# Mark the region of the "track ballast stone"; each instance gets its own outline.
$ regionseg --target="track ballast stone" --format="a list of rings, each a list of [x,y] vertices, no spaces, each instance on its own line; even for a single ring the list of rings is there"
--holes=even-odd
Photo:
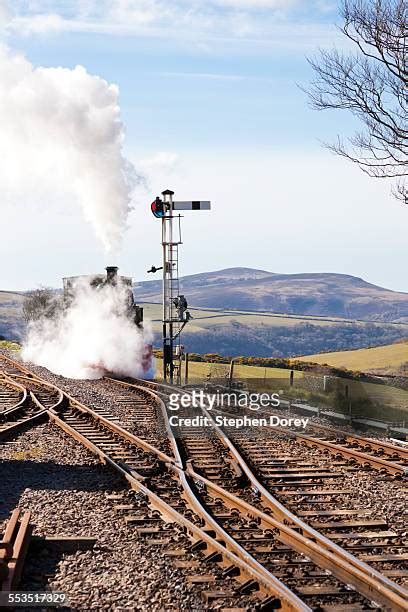
[[[10,511],[18,506],[31,512],[35,535],[48,536],[81,536],[94,537],[98,540],[92,550],[65,554],[54,561],[47,547],[34,558],[30,555],[24,572],[20,590],[49,590],[66,592],[73,610],[140,610],[203,609],[202,598],[188,586],[182,573],[172,565],[159,549],[137,539],[136,531],[125,524],[123,517],[113,511],[113,502],[107,499],[108,494],[123,494],[125,503],[135,497],[120,478],[99,463],[95,457],[55,426],[44,424],[24,433],[15,441],[0,446],[0,468],[2,476],[0,482],[0,527],[2,531]]]

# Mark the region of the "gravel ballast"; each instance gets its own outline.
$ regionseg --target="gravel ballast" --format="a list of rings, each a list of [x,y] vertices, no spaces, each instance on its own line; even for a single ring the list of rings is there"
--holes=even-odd
[[[120,514],[114,512],[113,502],[107,499],[108,494],[123,494],[123,503],[129,503],[135,496],[119,477],[98,462],[90,453],[55,426],[44,424],[24,433],[14,442],[0,445],[0,501],[0,527],[2,531],[10,511],[16,507],[31,511],[35,535],[48,536],[81,536],[95,537],[97,541],[93,549],[67,554],[56,560],[56,566],[50,568],[51,553],[45,548],[35,559],[31,553],[23,575],[21,590],[41,590],[45,588],[66,593],[74,610],[124,610],[203,609],[202,598],[187,585],[183,574],[166,559],[159,548],[150,546],[136,536],[135,530],[126,525]],[[178,528],[171,526],[177,535]]]

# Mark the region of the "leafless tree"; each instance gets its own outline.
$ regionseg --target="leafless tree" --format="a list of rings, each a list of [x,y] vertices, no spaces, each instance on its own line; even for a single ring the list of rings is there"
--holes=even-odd
[[[59,306],[59,301],[53,289],[46,287],[40,287],[40,288],[32,290],[26,293],[23,304],[22,309],[23,318],[27,324],[32,321],[40,320],[39,319],[45,317],[50,318],[54,316]]]
[[[308,60],[315,72],[315,78],[307,92],[314,108],[319,110],[332,109],[347,109],[363,124],[363,129],[347,139],[347,143],[338,135],[336,144],[325,145],[336,153],[358,164],[363,171],[374,177],[395,179],[394,195],[408,204],[408,192],[404,182],[408,172],[407,145],[408,127],[407,123],[408,33],[408,0],[342,0],[341,13],[343,24],[340,29],[355,48],[354,52],[346,53],[335,50],[321,50],[317,57]]]

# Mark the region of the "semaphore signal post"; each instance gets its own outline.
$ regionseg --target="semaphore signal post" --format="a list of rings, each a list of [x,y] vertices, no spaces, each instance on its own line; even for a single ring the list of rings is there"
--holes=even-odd
[[[181,215],[175,211],[200,210],[211,210],[211,203],[207,201],[173,201],[174,191],[166,190],[162,192],[163,199],[158,197],[151,205],[151,209],[154,216],[162,220],[162,241],[163,265],[158,268],[153,266],[148,272],[154,273],[162,268],[163,280],[162,294],[163,308],[162,322],[163,344],[163,375],[165,381],[181,383],[181,366],[183,354],[183,347],[181,343],[181,333],[191,316],[188,310],[188,304],[184,295],[180,294],[179,269],[179,247],[182,243],[181,232]]]

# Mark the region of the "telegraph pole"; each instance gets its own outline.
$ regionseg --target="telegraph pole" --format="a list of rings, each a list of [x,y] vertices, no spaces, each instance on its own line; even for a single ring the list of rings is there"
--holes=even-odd
[[[181,343],[181,333],[191,316],[187,308],[188,304],[184,295],[180,294],[179,271],[179,247],[182,243],[181,234],[181,215],[173,212],[183,210],[210,210],[211,206],[210,201],[173,201],[174,192],[168,189],[162,192],[163,199],[157,198],[151,205],[151,209],[155,217],[162,219],[162,257],[163,261],[162,270],[162,325],[163,347],[163,379],[173,384],[176,376],[177,383],[181,385],[181,370],[183,351]],[[152,267],[149,272],[155,272],[162,268]]]

